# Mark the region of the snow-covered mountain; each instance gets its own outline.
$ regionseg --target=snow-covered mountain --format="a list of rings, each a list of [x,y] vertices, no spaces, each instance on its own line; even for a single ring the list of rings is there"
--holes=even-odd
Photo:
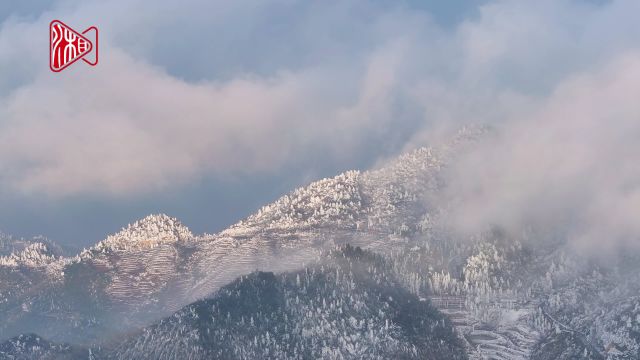
[[[45,243],[40,242],[36,242],[26,246],[25,248],[19,251],[15,251],[6,256],[0,257],[0,266],[11,267],[29,267],[33,268],[40,267],[45,267],[55,261],[59,258],[51,247]]]
[[[211,359],[226,358],[249,359],[334,359],[355,358],[378,359],[420,359],[424,358],[445,359],[466,359],[465,349],[449,321],[426,301],[422,301],[402,287],[394,277],[392,270],[382,257],[348,247],[328,255],[318,263],[297,272],[279,274],[259,272],[242,277],[218,291],[209,299],[197,302],[182,309],[172,316],[129,337],[114,348],[102,350],[107,359]]]
[[[101,251],[106,252],[150,249],[165,244],[172,244],[191,240],[194,236],[188,228],[183,225],[176,219],[163,214],[151,215],[128,226],[117,233],[108,237],[91,248],[90,251],[85,251],[79,255],[81,256]]]
[[[33,332],[53,341],[78,343],[90,346],[131,333],[177,311],[189,321],[189,304],[216,296],[218,290],[242,276],[259,271],[279,273],[297,271],[322,260],[328,250],[350,244],[384,256],[399,283],[414,296],[430,302],[449,317],[470,358],[526,359],[577,358],[640,359],[638,329],[640,266],[631,252],[626,260],[603,265],[578,256],[565,249],[562,241],[549,241],[546,234],[526,227],[517,232],[488,226],[485,231],[470,236],[448,231],[446,205],[437,200],[447,185],[444,174],[459,154],[469,150],[488,130],[469,127],[442,145],[416,149],[369,171],[349,171],[331,178],[320,180],[293,191],[218,234],[194,235],[175,218],[156,214],[136,222],[73,257],[56,257],[39,245],[22,248],[0,258],[0,339]],[[156,326],[149,330],[159,338],[178,341],[192,341],[181,332]],[[156,334],[163,328],[170,334]],[[119,350],[127,354],[127,345]]]
[[[0,257],[8,257],[12,255],[16,255],[21,252],[23,252],[26,248],[35,244],[41,244],[36,246],[48,249],[46,251],[55,256],[62,256],[69,252],[67,249],[63,249],[60,245],[42,236],[38,236],[30,239],[22,238],[17,238],[7,234],[0,232]]]
[[[415,223],[423,209],[421,197],[425,190],[433,191],[437,185],[435,180],[443,162],[441,149],[423,148],[402,157],[385,168],[368,172],[350,171],[332,178],[320,180],[290,193],[219,234],[194,235],[176,219],[163,215],[153,215],[132,224],[74,257],[57,259],[45,268],[17,269],[21,276],[29,279],[27,288],[18,281],[0,285],[2,313],[8,315],[8,321],[0,322],[0,338],[36,331],[44,337],[59,341],[85,341],[106,331],[134,328],[204,297],[243,274],[256,270],[275,271],[295,270],[316,259],[319,254],[328,248],[348,242],[360,245],[375,243],[384,246],[399,239],[408,225],[415,229]],[[16,291],[15,287],[37,289],[37,291]],[[83,295],[69,300],[77,291]],[[61,334],[78,334],[68,338]],[[52,319],[48,316],[52,313],[57,315]],[[12,259],[21,255],[11,254]]]

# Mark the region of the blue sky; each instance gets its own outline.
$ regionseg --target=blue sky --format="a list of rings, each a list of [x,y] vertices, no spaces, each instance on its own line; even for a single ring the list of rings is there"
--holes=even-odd
[[[217,232],[293,188],[351,168],[366,169],[402,151],[438,139],[437,135],[470,123],[511,124],[524,114],[545,109],[561,88],[578,77],[598,74],[638,50],[640,36],[635,18],[640,6],[633,0],[603,1],[418,1],[396,2],[378,0],[309,2],[293,0],[247,1],[109,1],[49,1],[3,2],[0,9],[0,230],[21,236],[43,234],[65,245],[88,246],[142,216],[162,212],[179,218],[196,232]],[[58,74],[49,72],[47,33],[50,20],[59,19],[79,29],[95,24],[101,31],[100,63],[95,69],[79,63]]]

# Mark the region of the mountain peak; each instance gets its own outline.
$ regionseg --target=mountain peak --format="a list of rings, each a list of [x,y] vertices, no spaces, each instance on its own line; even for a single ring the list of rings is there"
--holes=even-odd
[[[128,227],[139,227],[152,226],[156,224],[165,223],[175,223],[182,226],[179,220],[176,218],[163,213],[157,214],[150,214],[143,218],[138,220],[132,224],[129,224]]]
[[[100,250],[110,249],[113,250],[123,250],[133,248],[139,249],[144,248],[150,248],[162,244],[172,243],[186,241],[193,238],[193,233],[176,218],[163,214],[151,214],[129,225],[116,234],[108,236],[105,240],[97,244],[95,249]]]
[[[14,252],[7,256],[0,257],[0,266],[19,267],[17,266],[38,267],[47,265],[56,260],[57,258],[54,251],[46,244],[42,242],[37,242],[30,244],[20,251]]]

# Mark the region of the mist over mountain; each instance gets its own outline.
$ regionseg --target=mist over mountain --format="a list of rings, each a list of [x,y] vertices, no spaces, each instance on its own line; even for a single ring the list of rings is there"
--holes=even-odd
[[[152,215],[140,220],[73,257],[53,256],[44,245],[30,245],[3,257],[0,266],[1,324],[0,333],[6,348],[17,354],[33,351],[33,346],[17,346],[20,334],[39,334],[53,351],[69,346],[106,358],[329,358],[403,358],[611,359],[637,359],[640,355],[639,321],[640,297],[639,254],[632,250],[613,257],[575,251],[575,244],[566,232],[540,222],[538,217],[508,225],[488,222],[480,228],[461,227],[454,220],[457,203],[448,195],[457,185],[450,180],[457,166],[495,134],[493,129],[469,126],[436,146],[415,149],[370,171],[349,171],[332,178],[320,180],[293,191],[218,234],[195,235],[176,219],[165,215]]]
[[[124,360],[129,359],[303,359],[640,360],[640,33],[638,0],[362,0],[340,1],[266,0],[215,1],[123,0],[25,0],[0,3],[0,359]],[[46,65],[60,61],[58,54],[75,63],[58,73]],[[83,29],[95,30],[95,42],[71,41]],[[55,19],[71,29],[62,40],[50,26]]]
[[[163,215],[148,216],[73,257],[59,259],[46,268],[41,266],[7,268],[12,277],[29,279],[29,287],[20,286],[19,282],[4,285],[3,305],[9,320],[2,323],[3,334],[12,335],[34,331],[51,340],[81,342],[90,341],[104,333],[137,327],[159,316],[168,314],[189,303],[209,295],[214,290],[243,274],[259,269],[281,271],[299,268],[316,258],[326,249],[347,242],[385,248],[403,245],[402,236],[395,235],[396,241],[388,242],[385,237],[404,232],[415,232],[419,226],[417,222],[424,207],[420,198],[426,192],[435,190],[437,175],[446,151],[426,148],[404,156],[388,168],[364,173],[353,171],[313,183],[307,187],[296,190],[219,234],[195,236],[176,219]],[[59,314],[52,319],[47,314],[53,311]],[[413,223],[408,222],[403,216],[411,216]],[[27,291],[35,287],[39,291]]]
[[[258,272],[244,276],[219,290],[209,299],[194,303],[118,345],[115,351],[106,350],[109,354],[106,358],[153,359],[187,358],[194,359],[225,358],[252,359],[342,358],[396,359],[423,358],[452,359],[466,359],[465,350],[449,320],[424,300],[406,290],[394,277],[392,269],[382,257],[350,247],[330,253],[318,264],[298,272],[276,275],[272,273]]]
[[[10,352],[29,354],[29,346],[18,347],[15,336],[36,333],[52,344],[66,344],[108,358],[300,358],[388,358],[394,354],[411,358],[431,357],[439,359],[496,356],[504,358],[539,359],[583,357],[633,359],[639,355],[638,319],[640,282],[637,253],[630,252],[609,261],[575,252],[570,239],[535,221],[518,227],[490,224],[471,233],[450,222],[454,204],[446,202],[452,165],[474,151],[494,130],[471,126],[436,147],[419,148],[368,172],[351,171],[296,190],[218,234],[193,235],[179,220],[165,215],[152,215],[134,223],[74,257],[61,257],[40,242],[18,247],[0,259],[2,323],[1,333]],[[343,252],[334,252],[346,244],[367,248],[367,253],[349,247]],[[67,345],[46,345],[55,352]],[[29,335],[23,344],[38,342]]]

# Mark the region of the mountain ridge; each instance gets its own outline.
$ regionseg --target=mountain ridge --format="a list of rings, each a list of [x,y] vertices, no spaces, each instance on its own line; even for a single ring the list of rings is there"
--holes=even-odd
[[[469,129],[438,146],[418,148],[389,161],[382,166],[368,171],[351,171],[318,181],[292,191],[253,214],[217,234],[194,235],[176,219],[163,214],[146,216],[76,256],[59,259],[42,268],[12,268],[0,266],[0,276],[8,281],[0,286],[0,313],[5,316],[0,323],[0,338],[35,331],[51,341],[91,344],[113,335],[126,333],[148,325],[212,294],[241,276],[259,271],[278,274],[299,270],[319,260],[327,250],[349,244],[387,256],[400,282],[417,298],[431,299],[438,308],[449,316],[473,359],[494,356],[513,359],[543,359],[561,344],[571,343],[560,358],[589,354],[593,360],[610,349],[618,349],[625,356],[611,359],[634,359],[640,348],[633,321],[639,311],[638,299],[632,296],[640,281],[636,261],[627,261],[626,265],[595,266],[585,259],[568,252],[561,241],[547,241],[545,232],[527,228],[515,232],[490,226],[484,231],[469,235],[450,231],[447,227],[447,208],[438,200],[447,186],[445,173],[456,158],[485,136],[486,130]],[[586,336],[566,336],[567,332],[580,332]],[[612,309],[608,314],[601,313],[602,309]],[[53,321],[48,314],[57,314]]]

